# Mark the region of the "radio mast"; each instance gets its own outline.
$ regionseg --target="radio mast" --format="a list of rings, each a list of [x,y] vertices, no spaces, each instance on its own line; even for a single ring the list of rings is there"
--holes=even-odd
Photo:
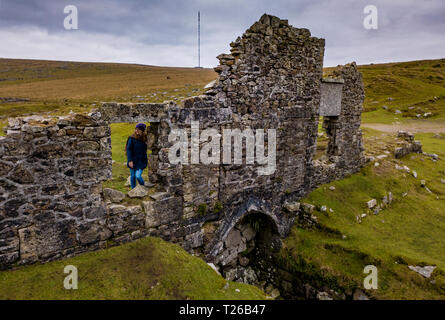
[[[200,11],[198,11],[198,68],[200,68]]]

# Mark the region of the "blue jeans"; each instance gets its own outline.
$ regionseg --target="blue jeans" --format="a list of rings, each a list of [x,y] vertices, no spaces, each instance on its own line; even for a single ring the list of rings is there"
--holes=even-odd
[[[134,169],[130,168],[130,172],[131,176],[130,178],[131,188],[132,189],[136,187],[136,180],[138,181],[140,185],[144,185],[144,181],[142,177],[142,175],[143,169]]]

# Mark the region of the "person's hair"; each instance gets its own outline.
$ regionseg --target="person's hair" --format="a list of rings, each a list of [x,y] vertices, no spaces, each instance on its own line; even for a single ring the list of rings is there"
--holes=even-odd
[[[147,144],[148,139],[147,137],[147,133],[146,131],[142,131],[142,135],[138,138],[134,133],[130,136],[136,139],[141,140]]]

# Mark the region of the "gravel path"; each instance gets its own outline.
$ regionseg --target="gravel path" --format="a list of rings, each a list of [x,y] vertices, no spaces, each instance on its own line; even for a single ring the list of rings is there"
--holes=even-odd
[[[409,131],[413,133],[445,133],[445,122],[441,121],[415,121],[411,122],[407,122],[398,124],[391,124],[369,123],[362,123],[362,127],[369,128],[389,133],[396,133],[401,130]]]

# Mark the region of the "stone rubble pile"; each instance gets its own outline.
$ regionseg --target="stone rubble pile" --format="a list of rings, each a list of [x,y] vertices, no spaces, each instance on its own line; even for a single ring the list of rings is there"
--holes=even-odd
[[[401,147],[397,147],[394,151],[394,154],[395,158],[401,158],[410,153],[422,153],[422,145],[420,141],[416,141],[414,140],[414,136],[412,133],[404,131],[399,131],[397,135],[398,138],[402,138],[404,141]]]

